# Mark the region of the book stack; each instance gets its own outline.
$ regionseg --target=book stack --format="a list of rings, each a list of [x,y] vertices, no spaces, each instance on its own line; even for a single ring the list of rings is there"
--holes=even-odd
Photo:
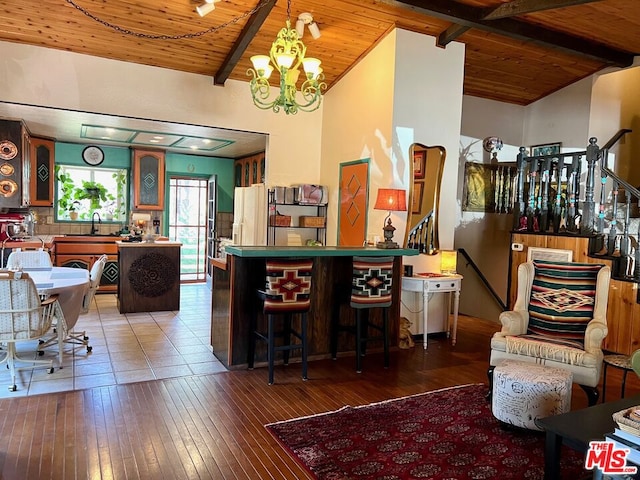
[[[640,406],[636,406],[613,414],[613,418],[617,425],[613,432],[605,435],[605,440],[613,442],[617,448],[630,449],[627,458],[627,464],[631,463],[640,467]],[[638,478],[636,476],[627,478]]]
[[[612,433],[605,435],[605,440],[614,442],[617,448],[627,448],[630,450],[627,456],[627,463],[631,462],[635,465],[640,466],[640,435],[634,434],[620,428],[616,427]]]

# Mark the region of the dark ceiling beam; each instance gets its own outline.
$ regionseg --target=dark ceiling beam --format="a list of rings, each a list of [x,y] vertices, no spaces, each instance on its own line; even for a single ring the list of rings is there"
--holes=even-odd
[[[485,10],[481,8],[473,7],[450,0],[379,0],[385,3],[412,9],[423,14],[446,20],[466,27],[473,28],[524,41],[593,59],[612,65],[624,67],[631,65],[634,59],[634,54],[609,47],[583,38],[576,37],[518,20],[505,18],[493,20],[484,20]]]
[[[449,43],[453,41],[461,35],[470,29],[470,27],[461,25],[454,23],[438,36],[437,41],[437,46],[441,47],[445,47]]]
[[[214,76],[214,85],[223,85],[230,75],[256,34],[259,30],[275,5],[277,0],[261,0],[256,10],[249,18],[235,42],[218,70]]]
[[[486,14],[483,16],[483,20],[490,20],[509,17],[552,9],[560,8],[599,1],[602,0],[513,0],[510,2],[504,3],[495,8],[491,7],[485,10]]]
[[[500,18],[504,18],[551,9],[560,8],[579,4],[590,3],[602,0],[513,0],[510,2],[504,3],[497,7],[492,7],[484,9],[484,14],[481,20],[492,20]],[[438,36],[437,46],[443,47],[470,29],[471,27],[457,24],[453,24],[445,31]]]

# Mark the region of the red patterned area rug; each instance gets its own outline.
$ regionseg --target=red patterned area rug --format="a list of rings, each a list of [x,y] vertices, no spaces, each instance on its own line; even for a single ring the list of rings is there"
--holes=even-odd
[[[485,399],[487,385],[475,384],[445,389],[359,407],[346,407],[333,412],[270,424],[265,426],[295,459],[319,479],[325,480],[366,479],[386,480],[403,479],[543,479],[544,461],[544,434],[540,432],[505,430],[492,415],[489,402]],[[562,478],[580,479],[589,474],[584,468],[584,456],[564,446],[562,456]]]

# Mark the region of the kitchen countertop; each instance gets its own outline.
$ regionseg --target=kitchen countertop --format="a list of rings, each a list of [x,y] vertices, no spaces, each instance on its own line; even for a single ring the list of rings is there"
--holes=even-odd
[[[55,237],[54,235],[39,235],[37,236],[31,237],[21,240],[9,240],[1,242],[4,248],[40,248],[44,245],[45,248],[51,248]]]
[[[393,256],[411,256],[418,255],[418,250],[414,249],[382,249],[374,247],[350,247],[328,246],[234,246],[230,245],[225,247],[225,253],[242,257],[293,257],[297,256],[316,257],[327,257],[370,256],[376,257]]]
[[[146,241],[138,242],[133,242],[115,241],[119,248],[136,247],[140,248],[141,247],[151,248],[152,247],[173,247],[182,245],[182,243],[177,241],[160,241],[156,240],[155,242],[144,242]]]

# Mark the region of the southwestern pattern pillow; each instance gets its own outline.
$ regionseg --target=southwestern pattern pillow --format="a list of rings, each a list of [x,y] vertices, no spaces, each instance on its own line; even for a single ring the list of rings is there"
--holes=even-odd
[[[278,259],[266,261],[266,278],[267,282],[263,309],[264,313],[292,312],[303,312],[310,309],[310,296],[313,261],[309,259]]]
[[[354,308],[387,307],[391,305],[392,299],[393,257],[353,257],[353,268],[352,289],[350,305]]]
[[[535,274],[532,286],[529,308],[529,315],[528,334],[552,337],[558,340],[565,340],[583,342],[587,325],[592,318],[595,301],[596,283],[598,272],[604,266],[599,264],[572,263],[537,260],[533,262],[535,269]]]

